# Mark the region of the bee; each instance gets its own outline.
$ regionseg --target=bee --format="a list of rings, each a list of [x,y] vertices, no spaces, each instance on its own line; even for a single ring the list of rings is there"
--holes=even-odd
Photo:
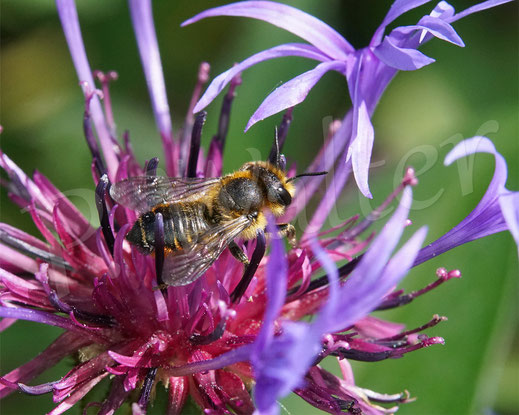
[[[281,216],[292,202],[296,189],[292,181],[297,177],[325,173],[310,173],[288,178],[282,168],[265,161],[247,162],[237,172],[216,178],[174,178],[155,176],[133,177],[114,184],[109,192],[115,201],[135,211],[140,215],[126,236],[127,240],[144,254],[153,254],[155,250],[155,222],[158,214],[162,214],[164,231],[164,261],[162,277],[166,285],[179,286],[190,284],[200,277],[228,246],[233,256],[244,264],[248,264],[248,258],[236,243],[235,239],[249,240],[255,238],[258,231],[266,229],[267,221],[264,211],[269,209],[275,217]],[[279,232],[284,234],[293,246],[295,243],[295,228],[290,224],[278,224]]]

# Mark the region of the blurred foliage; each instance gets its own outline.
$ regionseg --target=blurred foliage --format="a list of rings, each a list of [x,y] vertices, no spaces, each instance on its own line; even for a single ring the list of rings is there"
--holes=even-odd
[[[374,117],[376,140],[373,161],[379,162],[370,175],[374,201],[362,200],[351,182],[338,204],[333,223],[357,212],[367,213],[390,193],[400,178],[403,166],[414,165],[419,173],[420,184],[415,190],[416,209],[411,212],[414,225],[428,224],[430,242],[459,222],[478,202],[493,174],[493,159],[488,155],[477,155],[471,177],[460,177],[455,166],[445,168],[441,162],[454,143],[477,134],[488,135],[509,163],[509,189],[519,189],[518,56],[518,2],[475,14],[454,25],[467,46],[462,49],[435,39],[421,49],[438,61],[419,71],[398,74],[383,97]],[[353,364],[358,385],[381,392],[392,393],[407,389],[419,400],[401,407],[400,414],[469,414],[486,413],[511,414],[519,412],[519,364],[517,328],[517,253],[510,235],[502,233],[459,248],[413,270],[402,285],[407,291],[420,288],[433,280],[436,267],[461,268],[464,278],[450,282],[406,307],[379,315],[414,328],[429,320],[434,313],[449,316],[449,321],[427,331],[430,336],[444,336],[447,344],[416,352],[397,360]],[[87,216],[95,223],[89,152],[82,136],[83,101],[52,0],[3,0],[1,18],[1,47],[2,149],[28,173],[37,168],[73,199]],[[253,53],[287,41],[296,41],[296,37],[262,22],[233,18],[215,18],[181,29],[178,24],[205,8],[226,3],[221,1],[154,1],[154,12],[174,125],[178,132],[189,102],[199,63],[205,59],[211,63],[213,77]],[[119,71],[119,80],[111,86],[113,106],[120,134],[127,129],[141,162],[162,153],[155,126],[125,1],[79,0],[78,7],[87,52],[93,69]],[[314,63],[294,57],[264,63],[245,72],[234,106],[225,156],[225,171],[231,171],[257,154],[266,157],[280,114],[258,124],[246,134],[242,132],[248,118],[264,97],[281,83],[312,67]],[[322,144],[324,126],[330,117],[341,118],[350,105],[345,81],[337,74],[328,74],[294,112],[294,119],[284,151],[290,161],[295,161],[302,172]],[[390,5],[390,1],[293,0],[284,2],[302,9],[332,25],[356,47],[365,46]],[[21,321],[1,335],[0,373],[4,374],[34,356],[55,338],[59,330]],[[44,413],[54,406],[50,396],[32,397],[15,394],[0,402],[1,414]],[[2,191],[0,219],[37,235],[28,215],[12,205]],[[311,414],[317,412],[294,395],[283,402],[289,414]],[[203,141],[207,143],[216,127],[221,99],[210,105]],[[36,380],[42,382],[62,377],[73,365],[69,359]],[[433,6],[425,6],[401,17],[395,24],[412,24]],[[165,404],[164,394],[159,391],[153,413],[160,413]],[[101,386],[86,400],[101,400],[105,396]],[[460,0],[451,2],[459,11],[475,3]],[[336,364],[330,360],[325,366],[337,372]],[[437,196],[435,203],[423,202]],[[79,406],[69,412],[81,413]]]

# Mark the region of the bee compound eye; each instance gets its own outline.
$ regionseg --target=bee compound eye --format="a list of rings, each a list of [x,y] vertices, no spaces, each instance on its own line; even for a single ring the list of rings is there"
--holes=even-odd
[[[278,194],[280,201],[283,205],[288,206],[292,201],[292,197],[288,191],[284,188],[280,188]]]

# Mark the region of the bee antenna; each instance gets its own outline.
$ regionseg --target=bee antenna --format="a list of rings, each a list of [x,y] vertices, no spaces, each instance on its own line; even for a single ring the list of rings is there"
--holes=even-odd
[[[280,153],[279,135],[277,126],[275,126],[275,138],[273,147],[269,156],[269,162],[274,165],[278,168],[284,170],[282,156]]]
[[[322,172],[315,172],[303,173],[287,179],[287,183],[292,181],[296,179],[301,177],[314,176],[326,175],[329,172],[325,171],[320,171]]]
[[[276,125],[275,128],[275,138],[276,156],[276,167],[278,167],[279,168],[281,163],[280,154],[279,142],[278,129]]]

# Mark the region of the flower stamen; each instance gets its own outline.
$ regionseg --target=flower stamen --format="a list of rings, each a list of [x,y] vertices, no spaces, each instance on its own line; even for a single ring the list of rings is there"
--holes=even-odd
[[[243,276],[238,284],[232,292],[230,296],[232,304],[238,304],[241,298],[247,289],[265,253],[266,247],[266,240],[264,231],[260,228],[257,233],[256,241],[256,245],[254,250],[249,264],[245,268]]]
[[[96,187],[95,196],[96,206],[98,211],[101,228],[103,235],[109,250],[113,257],[114,245],[115,241],[112,228],[110,224],[109,217],[109,212],[106,201],[106,197],[109,197],[108,192],[110,184],[107,174],[103,174],[100,179]]]
[[[155,268],[157,283],[161,290],[163,294],[167,293],[162,276],[164,261],[165,249],[164,222],[162,213],[157,212],[155,216],[154,232],[155,238]]]
[[[186,176],[190,178],[194,178],[197,177],[197,167],[199,155],[201,138],[202,130],[206,120],[207,112],[203,111],[196,115],[191,137],[190,151],[187,169]]]
[[[110,71],[106,73],[99,70],[94,70],[93,73],[94,77],[98,79],[100,83],[101,82],[104,99],[103,100],[103,105],[104,107],[106,120],[109,128],[111,137],[115,140],[115,123],[112,110],[111,99],[109,89],[109,83],[118,79],[118,75],[116,71]]]
[[[102,159],[92,128],[92,119],[90,109],[90,104],[93,97],[96,96],[102,97],[102,93],[96,89],[92,90],[86,82],[83,82],[83,88],[85,91],[85,107],[83,119],[83,130],[86,141],[92,155],[97,177],[100,177],[107,172]]]
[[[461,278],[461,272],[456,269],[448,272],[443,268],[438,268],[437,273],[438,279],[420,290],[415,291],[408,294],[402,294],[404,291],[397,291],[389,295],[377,308],[377,310],[385,310],[405,305],[409,303],[419,296],[420,296],[437,287],[443,283],[453,278]]]
[[[153,367],[148,370],[145,377],[138,402],[138,406],[145,411],[148,405],[152,388],[157,372],[158,367]]]

